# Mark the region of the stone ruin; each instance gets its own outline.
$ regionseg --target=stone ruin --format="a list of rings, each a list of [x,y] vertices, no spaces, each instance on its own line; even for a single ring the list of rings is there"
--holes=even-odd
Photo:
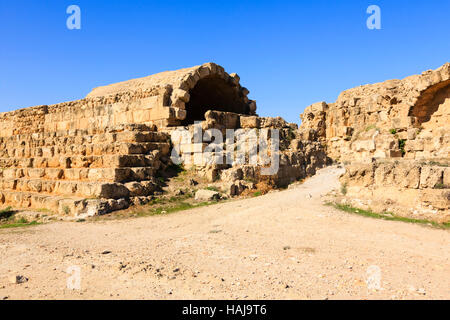
[[[342,92],[335,103],[320,102],[309,106],[301,116],[303,129],[309,128],[316,131],[320,142],[325,146],[327,155],[334,161],[346,164],[346,172],[341,179],[347,196],[355,206],[370,208],[379,212],[388,211],[403,215],[442,221],[450,221],[450,64],[448,63],[435,70],[431,70],[399,80],[392,80],[375,84],[362,86]]]
[[[204,128],[217,128],[221,130],[241,128],[278,128],[283,142],[280,147],[280,169],[277,175],[269,178],[269,182],[278,185],[284,185],[315,173],[315,169],[326,164],[327,158],[320,143],[314,142],[316,137],[310,132],[299,132],[296,124],[289,124],[280,118],[261,118],[256,116],[256,102],[248,98],[249,90],[241,86],[238,74],[227,74],[222,67],[211,62],[203,65],[175,71],[170,71],[94,89],[85,99],[53,105],[37,106],[0,114],[0,204],[22,208],[47,209],[59,214],[78,217],[102,214],[126,208],[138,198],[150,196],[159,190],[158,173],[170,166],[170,154],[172,147],[170,132],[181,127],[191,129],[195,121],[201,121]],[[249,181],[256,181],[260,178],[258,166],[205,165],[195,168],[212,181],[222,178],[228,185],[230,195],[237,195],[249,187]],[[193,152],[188,145],[182,153]]]
[[[335,103],[317,103],[309,106],[301,116],[301,128],[280,118],[259,117],[256,113],[256,102],[248,98],[249,90],[241,86],[238,74],[229,74],[219,65],[208,63],[197,67],[159,73],[154,75],[97,88],[80,100],[52,105],[37,106],[0,114],[0,205],[36,209],[45,208],[62,215],[79,217],[96,215],[126,208],[141,199],[160,193],[158,175],[171,166],[170,155],[175,142],[170,140],[172,131],[182,128],[192,131],[195,122],[199,121],[203,129],[215,128],[223,132],[228,129],[240,129],[245,132],[254,129],[278,129],[280,134],[280,168],[274,176],[262,176],[258,165],[205,164],[192,166],[196,172],[211,181],[221,181],[230,196],[235,196],[263,181],[275,187],[286,186],[295,181],[314,175],[317,169],[336,162],[345,164],[346,172],[341,178],[348,201],[357,201],[356,205],[403,214],[425,215],[440,220],[449,220],[450,182],[449,160],[450,80],[450,63],[438,69],[403,79],[368,85],[344,91]],[[180,147],[183,157],[205,149],[204,143],[196,147],[189,143]]]

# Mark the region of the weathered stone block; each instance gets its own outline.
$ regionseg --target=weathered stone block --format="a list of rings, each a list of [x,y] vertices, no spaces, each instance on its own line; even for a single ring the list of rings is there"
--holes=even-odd
[[[440,167],[424,166],[421,171],[420,182],[420,188],[434,188],[435,186],[443,183],[443,180],[444,168]]]
[[[260,126],[260,118],[256,116],[241,116],[240,119],[240,127],[243,128],[259,128]]]
[[[221,171],[221,175],[220,176],[221,180],[228,182],[233,182],[237,180],[241,180],[243,177],[243,172],[241,168],[237,167],[233,168]]]
[[[420,139],[418,140],[410,140],[406,141],[405,148],[406,151],[423,151],[424,149],[424,140]]]
[[[419,187],[420,179],[420,167],[416,165],[397,164],[394,169],[395,184],[401,187],[408,188],[416,189]]]
[[[210,190],[206,190],[202,189],[203,190],[198,190],[195,194],[195,200],[202,201],[206,201],[219,200],[220,198],[220,193],[215,191]]]
[[[394,164],[390,163],[380,163],[375,170],[374,175],[374,181],[376,185],[384,186],[385,185],[390,185],[393,183],[394,177]]]
[[[443,180],[443,185],[447,187],[448,188],[450,188],[450,168],[446,168],[444,169]]]

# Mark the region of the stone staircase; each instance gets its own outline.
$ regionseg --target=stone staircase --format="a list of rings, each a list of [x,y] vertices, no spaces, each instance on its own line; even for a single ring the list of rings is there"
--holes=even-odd
[[[162,164],[161,160],[167,158],[170,148],[168,135],[145,125],[122,125],[117,127],[107,128],[101,131],[91,130],[73,130],[44,133],[19,134],[8,137],[0,137],[0,205],[39,209],[47,209],[57,213],[67,215],[100,214],[126,207],[130,197],[151,195],[156,189],[155,176]]]

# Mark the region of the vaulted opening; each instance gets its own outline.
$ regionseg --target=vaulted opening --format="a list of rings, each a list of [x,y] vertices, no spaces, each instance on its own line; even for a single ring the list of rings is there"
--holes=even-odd
[[[198,81],[194,88],[189,91],[190,95],[190,99],[185,106],[187,117],[182,121],[182,125],[187,125],[192,124],[196,121],[201,121],[205,120],[204,114],[209,110],[213,110],[231,112],[243,114],[249,114],[249,108],[242,95],[232,84],[228,83],[222,78],[212,76],[204,78]]]
[[[410,116],[414,116],[416,120],[414,126],[419,127],[423,124],[429,122],[432,117],[438,110],[442,113],[447,113],[449,110],[440,110],[438,109],[448,108],[448,104],[450,103],[450,80],[448,80],[435,85],[431,87],[424,91],[418,99],[416,103],[410,111]]]

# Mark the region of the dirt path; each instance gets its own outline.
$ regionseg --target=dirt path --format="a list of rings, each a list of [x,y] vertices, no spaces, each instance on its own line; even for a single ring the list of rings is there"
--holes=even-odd
[[[285,191],[270,193],[262,197],[228,202],[169,215],[111,221],[78,223],[70,222],[52,223],[31,228],[0,231],[0,298],[19,299],[91,298],[184,299],[264,299],[292,299],[383,298],[450,299],[450,232],[407,223],[377,220],[348,214],[323,205],[320,196],[338,186],[338,168],[327,168],[301,185]],[[81,290],[67,290],[67,268],[71,266],[79,266],[81,271]],[[14,275],[21,275],[30,279],[25,284],[11,284],[9,278]],[[369,289],[366,280],[373,286],[377,285],[377,271],[381,277],[381,290]]]

